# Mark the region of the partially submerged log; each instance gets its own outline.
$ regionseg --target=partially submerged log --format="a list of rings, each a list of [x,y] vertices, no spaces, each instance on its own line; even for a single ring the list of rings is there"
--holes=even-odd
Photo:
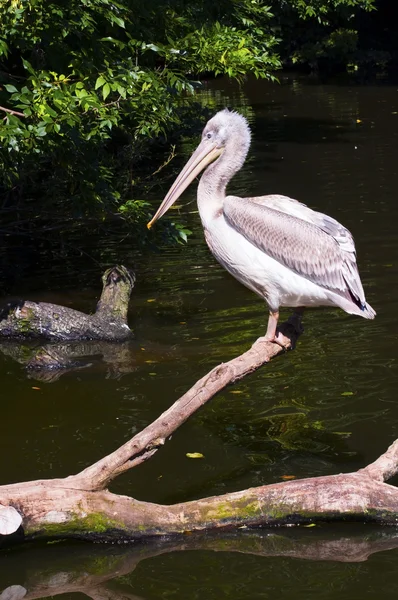
[[[104,287],[94,315],[89,315],[67,307],[44,302],[20,301],[9,303],[0,313],[0,337],[13,338],[44,339],[57,341],[90,340],[123,341],[132,335],[127,322],[127,315],[129,300],[135,281],[135,276],[123,266],[117,266],[106,271],[102,278]]]
[[[77,474],[63,479],[43,480],[0,486],[0,505],[14,507],[22,517],[22,524],[16,535],[26,539],[70,537],[91,540],[111,541],[175,535],[187,532],[221,529],[236,527],[255,527],[308,524],[320,521],[359,521],[393,525],[398,524],[398,489],[384,482],[398,472],[398,440],[375,462],[357,472],[278,483],[213,497],[168,506],[138,501],[132,498],[112,493],[106,488],[116,476],[146,461],[165,443],[169,436],[199,408],[225,386],[238,380],[284,351],[278,344],[266,342],[260,337],[248,351],[234,359],[213,369],[156,420],[114,452]],[[297,339],[299,328],[296,323],[287,323],[280,327],[287,348],[292,346]]]

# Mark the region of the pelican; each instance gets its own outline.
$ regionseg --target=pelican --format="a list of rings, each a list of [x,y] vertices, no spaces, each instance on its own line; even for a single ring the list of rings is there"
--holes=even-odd
[[[197,202],[207,244],[217,261],[239,281],[266,301],[269,309],[268,324],[264,341],[282,343],[277,327],[280,307],[294,307],[299,313],[304,307],[327,306],[341,307],[347,313],[373,319],[376,313],[366,301],[357,267],[355,246],[351,233],[332,217],[313,210],[295,199],[281,195],[269,195],[243,198],[226,194],[226,186],[242,166],[249,150],[251,135],[248,123],[242,115],[225,109],[217,113],[206,125],[199,145],[174,182],[153,218],[148,224],[148,228],[168,210],[198,174],[205,169],[198,186]]]

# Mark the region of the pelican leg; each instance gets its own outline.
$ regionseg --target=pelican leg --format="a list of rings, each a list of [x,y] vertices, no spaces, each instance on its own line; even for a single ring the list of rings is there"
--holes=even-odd
[[[279,311],[270,311],[269,316],[266,333],[264,337],[265,341],[274,342],[276,341],[276,332],[279,316]]]
[[[265,341],[269,342],[276,343],[284,348],[285,348],[284,344],[278,339],[277,331],[277,327],[279,316],[279,311],[269,311],[269,316],[266,334],[262,337],[260,337],[258,341]]]

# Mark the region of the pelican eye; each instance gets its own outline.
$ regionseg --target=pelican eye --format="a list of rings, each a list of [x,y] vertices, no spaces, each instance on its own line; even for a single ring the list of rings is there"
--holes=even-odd
[[[208,132],[206,135],[207,140],[208,139],[211,139],[213,135],[212,132]]]

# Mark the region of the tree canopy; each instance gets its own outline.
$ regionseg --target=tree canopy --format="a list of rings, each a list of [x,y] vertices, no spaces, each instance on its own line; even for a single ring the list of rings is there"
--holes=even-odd
[[[353,24],[358,11],[374,9],[374,0],[271,0],[266,4],[259,0],[201,0],[192,4],[181,0],[120,0],[116,2],[109,0],[0,0],[0,101],[2,118],[0,122],[0,190],[11,204],[22,199],[53,203],[62,200],[79,213],[126,209],[139,218],[146,205],[136,197],[138,177],[136,167],[152,148],[154,139],[160,143],[175,131],[182,132],[194,121],[198,111],[192,108],[192,101],[201,101],[196,92],[199,85],[196,80],[205,74],[224,75],[241,80],[248,75],[271,78],[282,64],[280,50],[284,60],[307,60],[322,36],[323,52],[325,44],[335,48],[352,44],[356,33]],[[156,159],[154,171],[166,158],[162,155]],[[296,43],[301,36],[301,47]]]

